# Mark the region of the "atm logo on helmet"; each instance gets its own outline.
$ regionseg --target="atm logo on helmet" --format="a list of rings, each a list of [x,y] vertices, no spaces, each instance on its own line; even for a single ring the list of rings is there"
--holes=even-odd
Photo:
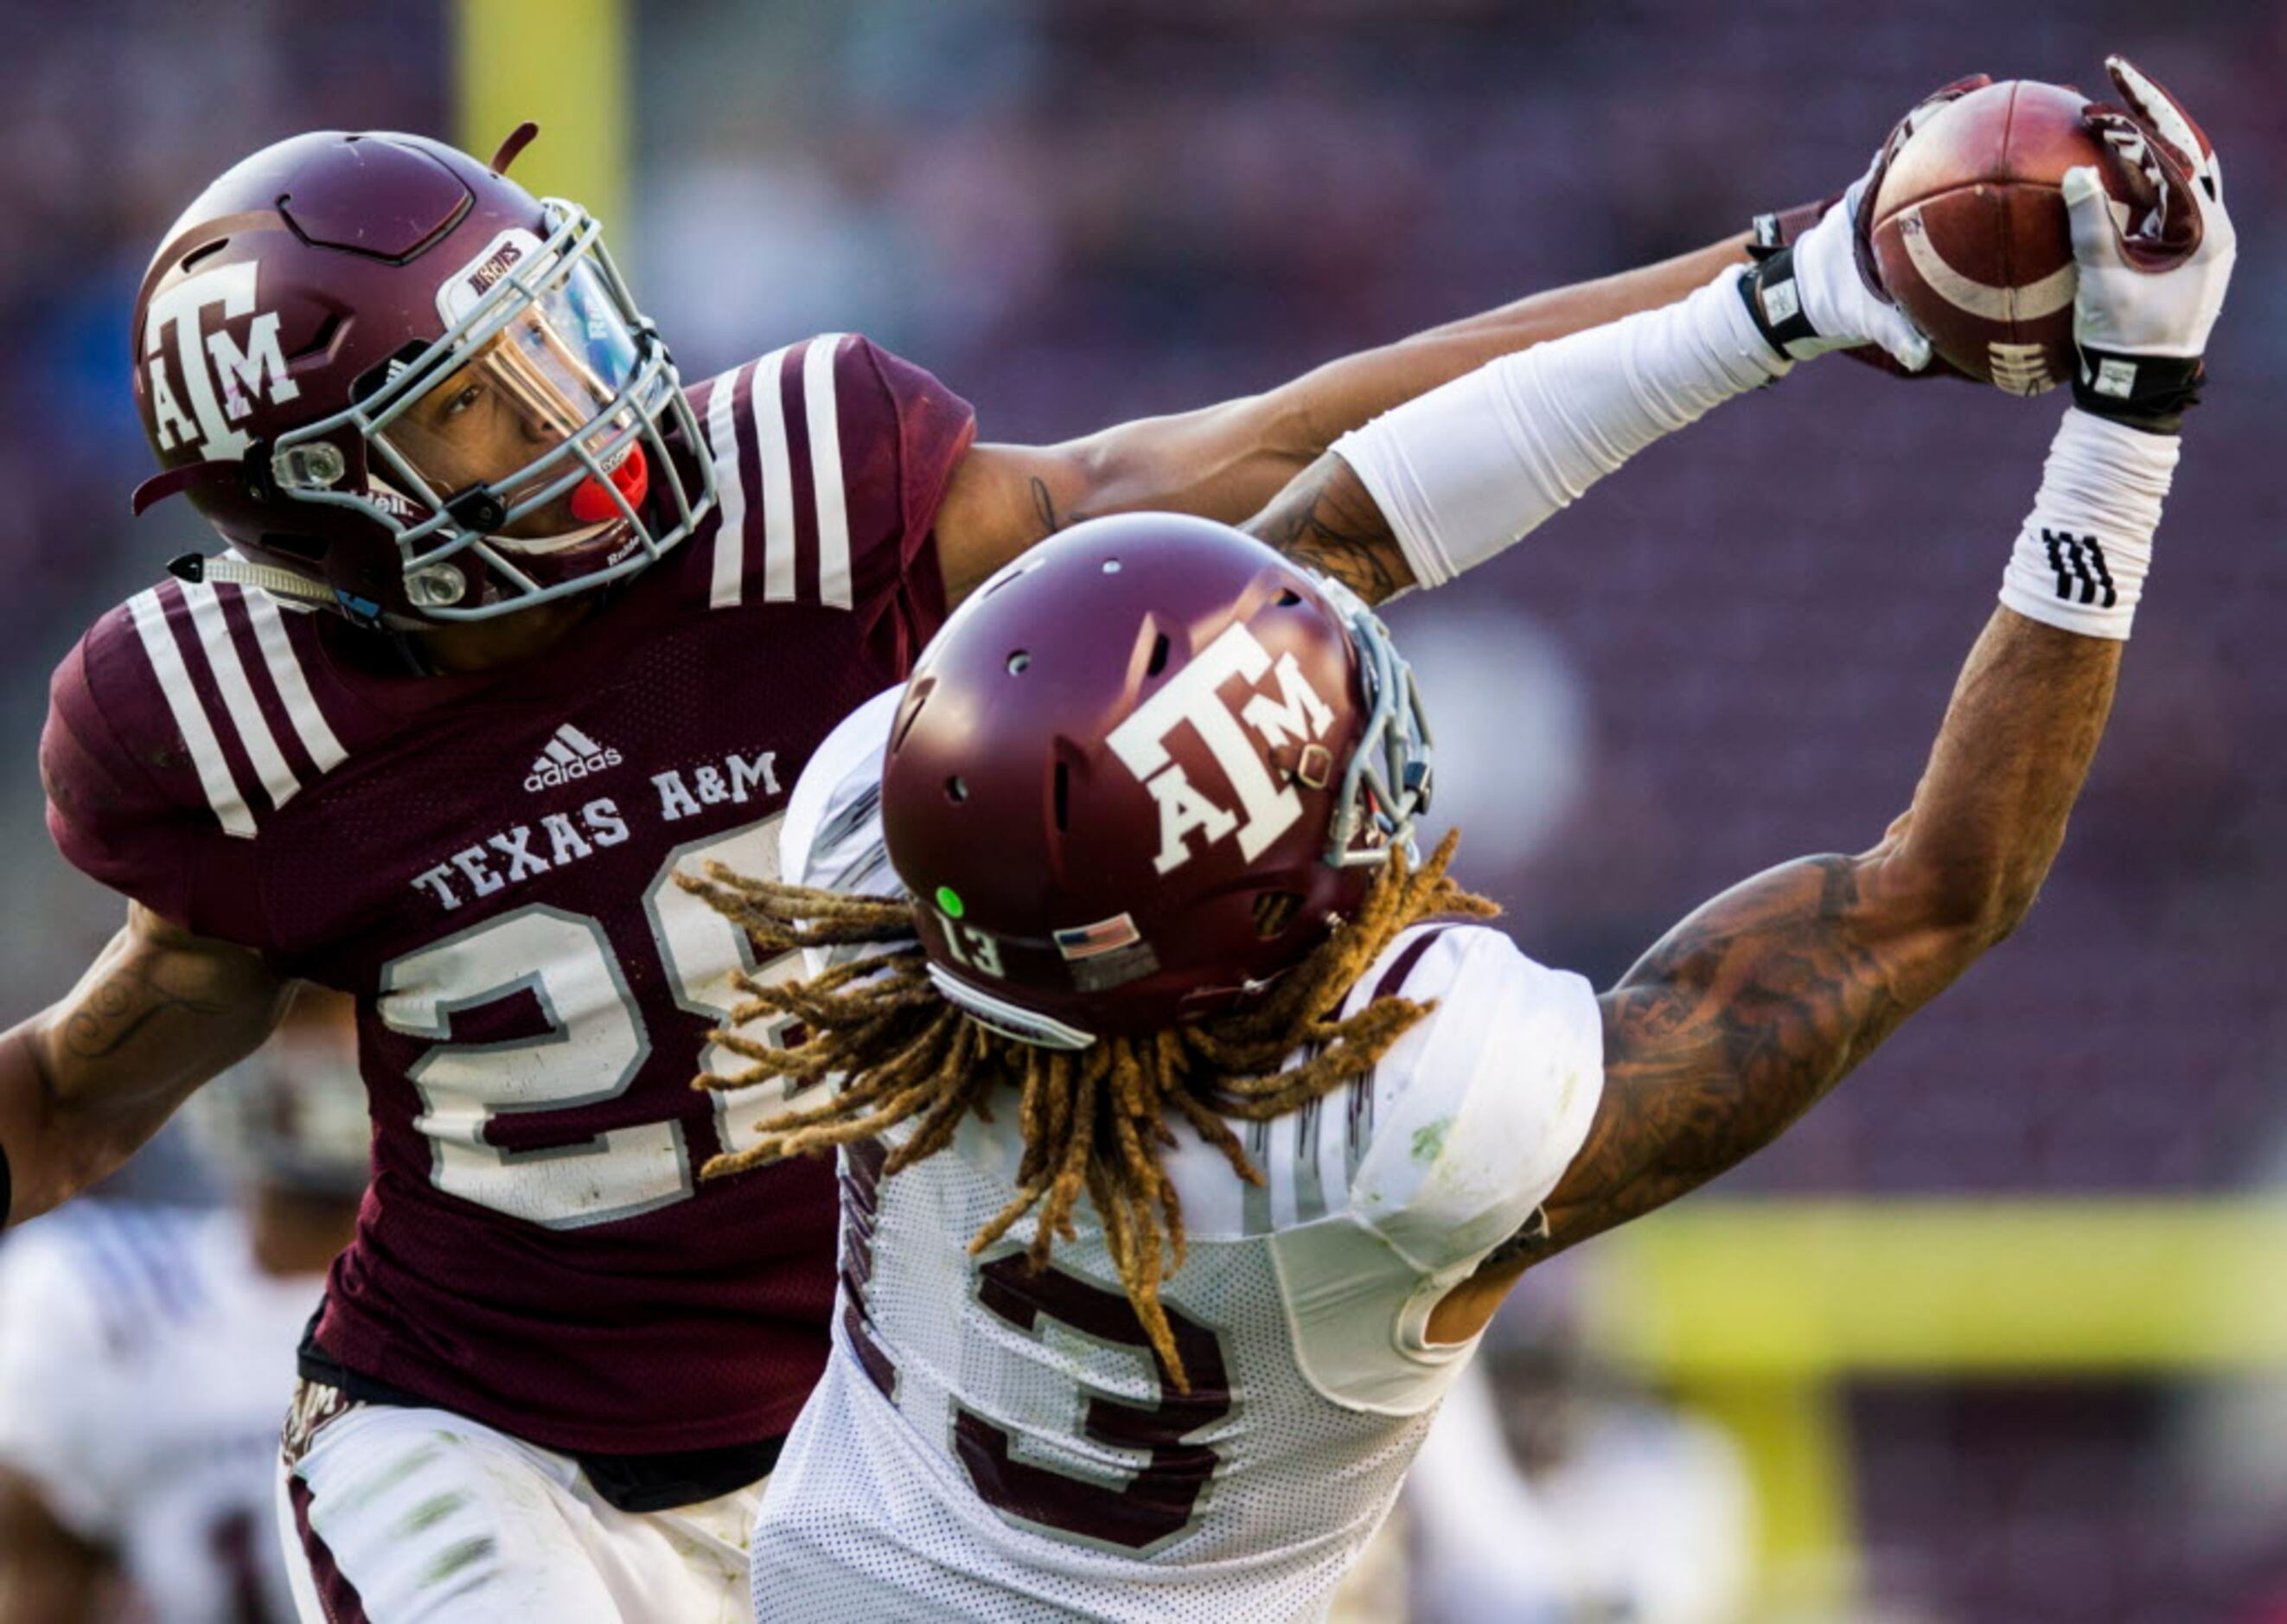
[[[1302,818],[1302,802],[1293,788],[1274,779],[1256,735],[1273,750],[1295,741],[1315,741],[1333,725],[1333,712],[1312,685],[1290,652],[1275,661],[1246,627],[1233,624],[1109,734],[1107,745],[1153,796],[1159,814],[1160,844],[1155,871],[1167,875],[1197,855],[1190,837],[1200,836],[1199,851],[1234,833],[1244,858],[1254,859]],[[1238,804],[1235,811],[1204,794],[1167,749],[1168,736],[1187,725],[1212,754]],[[1277,697],[1257,687],[1234,709],[1219,691],[1234,676],[1260,685],[1268,675],[1277,682]]]
[[[157,448],[164,453],[189,444],[209,460],[239,457],[252,438],[236,425],[250,416],[257,399],[278,405],[297,400],[300,388],[289,376],[280,338],[281,317],[274,312],[255,313],[257,265],[250,261],[201,271],[152,298],[142,341]],[[206,310],[218,305],[225,321],[252,315],[243,346],[226,330],[202,332]],[[165,361],[170,344],[188,405],[176,395]]]

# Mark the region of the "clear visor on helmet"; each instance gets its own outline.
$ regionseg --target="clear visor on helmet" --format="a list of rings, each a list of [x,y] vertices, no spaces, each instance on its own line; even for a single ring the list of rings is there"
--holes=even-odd
[[[489,618],[621,580],[692,535],[716,503],[713,460],[703,455],[678,458],[670,441],[700,450],[707,441],[657,331],[640,315],[590,215],[560,199],[545,201],[544,236],[518,226],[504,230],[437,285],[440,337],[408,347],[361,379],[344,410],[281,434],[271,449],[270,471],[281,495],[302,503],[352,509],[396,536],[408,614],[329,586],[304,596],[342,604],[350,614],[408,626]],[[366,467],[356,479],[335,438],[347,431],[364,441]]]
[[[639,502],[645,456],[638,432],[670,384],[662,376],[637,389],[639,345],[595,266],[584,258],[567,261],[495,330],[472,332],[435,382],[392,416],[375,437],[440,499],[483,487],[495,498],[503,517],[492,534],[531,551],[579,543],[622,517],[605,483]]]

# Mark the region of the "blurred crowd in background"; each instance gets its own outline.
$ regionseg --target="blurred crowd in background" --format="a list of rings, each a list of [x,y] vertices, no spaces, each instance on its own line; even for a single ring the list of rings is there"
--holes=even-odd
[[[692,379],[817,329],[863,330],[975,401],[985,439],[1044,440],[1262,388],[1326,358],[1543,289],[1676,253],[1737,229],[1753,212],[1840,189],[1907,104],[1965,71],[2101,83],[2103,51],[2125,48],[2200,114],[2221,150],[2244,246],[2112,729],[2048,895],[2018,937],[1726,1191],[2057,1193],[2262,1189],[2287,1176],[2287,699],[2280,488],[2267,479],[2287,415],[2285,6],[2261,0],[1846,7],[1800,0],[1721,8],[1658,0],[1560,8],[1476,0],[769,0],[631,7],[636,154],[613,246]],[[2059,408],[1944,382],[1898,384],[1833,360],[1654,450],[1484,574],[1389,617],[1421,670],[1466,873],[1504,902],[1527,950],[1607,982],[1681,913],[1729,881],[1804,852],[1869,846],[1906,803],[1957,665],[1985,615]],[[47,852],[33,761],[47,674],[91,617],[206,537],[184,503],[131,524],[126,495],[150,465],[129,398],[127,310],[150,249],[205,179],[255,147],[309,126],[454,131],[444,5],[85,0],[15,31],[0,67],[1,450],[0,597],[0,818],[8,834],[0,987],[8,1012],[43,1003],[115,925],[120,907]],[[2287,1522],[2208,1505],[2201,1485],[2236,1477],[2192,1450],[2189,1396],[2153,1387],[1928,1390],[1894,1384],[1851,1398],[1871,1588],[1896,1618],[1998,1621],[2287,1619]]]

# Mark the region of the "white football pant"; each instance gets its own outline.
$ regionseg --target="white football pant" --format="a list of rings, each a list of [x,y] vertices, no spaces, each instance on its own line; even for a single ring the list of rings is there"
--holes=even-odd
[[[576,1462],[445,1410],[361,1405],[328,1422],[280,1481],[280,1514],[288,1565],[303,1624],[751,1624],[747,1541],[764,1485],[655,1514],[622,1512],[598,1497]]]

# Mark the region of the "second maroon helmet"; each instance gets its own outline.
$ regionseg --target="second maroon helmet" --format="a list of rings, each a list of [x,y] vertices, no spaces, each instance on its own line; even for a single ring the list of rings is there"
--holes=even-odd
[[[186,491],[236,556],[185,568],[264,588],[288,601],[333,607],[364,623],[410,626],[501,614],[629,574],[687,535],[713,504],[710,465],[668,352],[613,265],[596,220],[572,202],[537,200],[497,170],[445,144],[400,133],[313,132],[257,152],[216,180],[170,229],[144,280],[134,311],[135,399],[164,471],[138,492],[136,506]]]
[[[1231,1010],[1293,967],[1360,902],[1374,870],[1409,834],[1428,788],[1428,734],[1411,677],[1379,622],[1355,597],[1228,527],[1196,519],[1147,513],[1088,521],[1027,553],[977,590],[922,654],[894,719],[883,771],[882,818],[890,859],[914,897],[917,924],[938,987],[987,1026],[1034,1044],[1068,1048]]]

